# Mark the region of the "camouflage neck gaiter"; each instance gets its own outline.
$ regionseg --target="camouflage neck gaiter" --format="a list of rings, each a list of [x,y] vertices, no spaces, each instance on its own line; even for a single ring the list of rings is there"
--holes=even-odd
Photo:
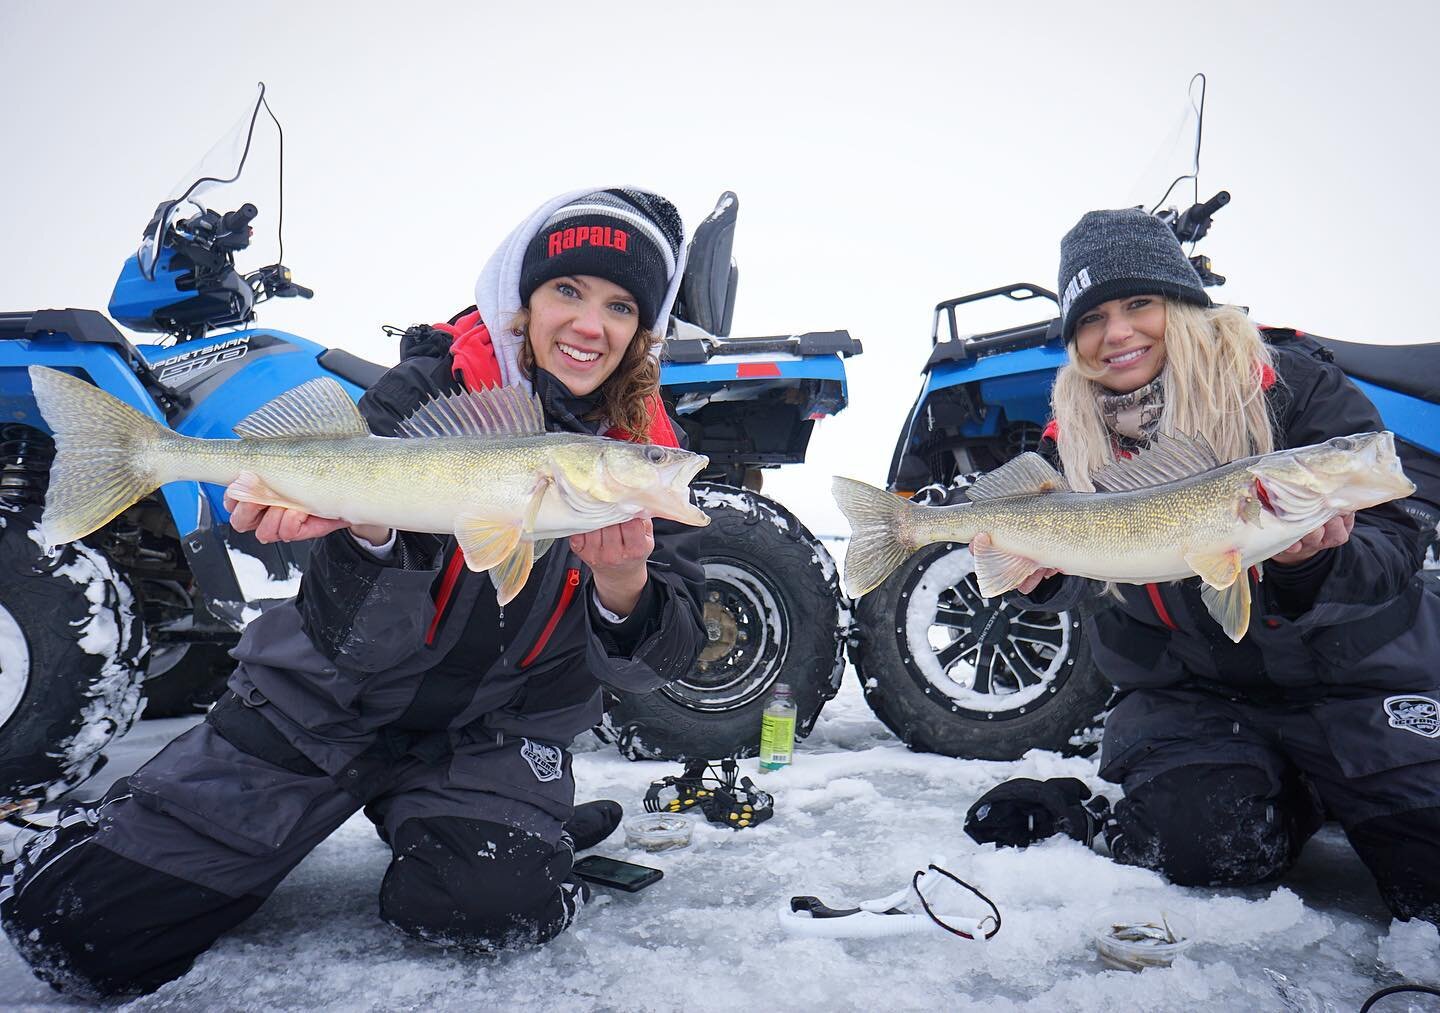
[[[1159,425],[1164,403],[1163,370],[1154,380],[1132,392],[1121,394],[1103,393],[1099,395],[1099,404],[1107,426],[1121,441],[1147,442]]]

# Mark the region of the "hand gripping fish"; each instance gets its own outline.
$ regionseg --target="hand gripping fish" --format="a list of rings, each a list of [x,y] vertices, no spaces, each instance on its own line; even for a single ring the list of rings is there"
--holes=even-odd
[[[423,405],[401,424],[399,437],[376,437],[342,387],[330,378],[313,379],[261,407],[233,427],[240,439],[198,439],[177,434],[80,378],[34,365],[28,370],[40,411],[55,434],[56,451],[40,530],[49,546],[76,540],[98,529],[156,487],[172,481],[189,480],[227,485],[236,500],[297,509],[316,516],[412,531],[455,535],[471,571],[490,571],[502,606],[520,592],[536,559],[557,539],[641,517],[656,517],[704,527],[710,518],[690,501],[688,484],[708,462],[706,457],[681,450],[570,433],[546,433],[539,400],[513,387],[439,397]]]
[[[1333,438],[1322,444],[1280,451],[1220,465],[1205,441],[1181,436],[1157,436],[1149,449],[1094,475],[1095,493],[1072,492],[1063,476],[1036,453],[1026,453],[978,479],[968,490],[970,503],[941,507],[924,507],[857,481],[835,477],[832,492],[854,530],[844,565],[847,592],[857,597],[875,588],[908,556],[926,545],[944,541],[969,542],[982,531],[990,536],[991,546],[974,552],[979,592],[988,599],[1011,591],[1039,567],[1057,567],[1061,572],[1109,582],[1144,584],[1200,576],[1205,606],[1236,643],[1248,629],[1252,603],[1247,568],[1280,552],[1342,511],[1360,510],[1412,494],[1416,486],[1404,475],[1389,431]]]

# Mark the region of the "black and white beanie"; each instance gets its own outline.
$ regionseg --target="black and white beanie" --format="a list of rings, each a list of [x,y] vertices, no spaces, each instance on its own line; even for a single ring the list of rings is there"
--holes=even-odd
[[[1137,295],[1154,294],[1203,307],[1213,306],[1198,275],[1169,226],[1138,208],[1090,211],[1062,238],[1060,268],[1057,288],[1061,296],[1062,331],[1066,342],[1073,339],[1078,320],[1090,309],[1107,301]]]
[[[648,192],[618,188],[588,193],[553,211],[532,239],[522,261],[519,294],[524,303],[544,281],[569,275],[594,275],[625,288],[636,300],[642,321],[652,321],[675,273],[683,240],[683,228],[678,211],[667,199]]]

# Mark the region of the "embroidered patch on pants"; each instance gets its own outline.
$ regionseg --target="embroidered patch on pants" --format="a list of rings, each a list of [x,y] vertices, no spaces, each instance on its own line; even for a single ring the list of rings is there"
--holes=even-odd
[[[1423,736],[1433,738],[1440,737],[1440,703],[1431,698],[1420,696],[1404,695],[1385,698],[1384,708],[1389,716],[1389,725],[1395,728],[1410,731]]]
[[[523,739],[520,753],[529,765],[538,780],[544,782],[558,780],[563,774],[563,755],[559,748]]]

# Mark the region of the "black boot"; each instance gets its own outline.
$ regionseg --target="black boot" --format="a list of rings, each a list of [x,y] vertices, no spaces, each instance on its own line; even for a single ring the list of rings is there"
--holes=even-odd
[[[608,838],[619,824],[623,816],[623,809],[619,803],[609,800],[597,800],[576,805],[571,818],[564,826],[574,842],[574,850],[578,852],[593,847]]]

